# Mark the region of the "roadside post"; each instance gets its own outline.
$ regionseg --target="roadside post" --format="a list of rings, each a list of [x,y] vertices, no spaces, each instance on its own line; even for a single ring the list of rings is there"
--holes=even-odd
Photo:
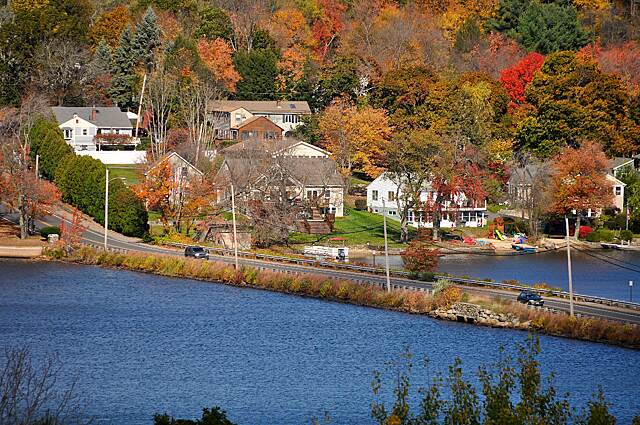
[[[572,273],[571,259],[570,250],[570,246],[569,223],[568,218],[565,214],[566,236],[567,259],[568,275],[569,296],[570,312],[570,316],[574,316],[573,294]]]
[[[383,210],[383,222],[384,236],[385,258],[386,279],[386,283],[387,291],[389,292],[391,291],[390,282],[389,261],[388,254],[387,226],[386,213],[386,207],[385,200],[386,199],[382,198]]]
[[[632,294],[633,288],[633,281],[629,281],[630,300],[630,302],[633,302],[633,292]]]

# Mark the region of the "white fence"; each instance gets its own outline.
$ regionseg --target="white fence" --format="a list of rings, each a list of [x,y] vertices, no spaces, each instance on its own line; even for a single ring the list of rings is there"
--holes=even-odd
[[[135,164],[144,163],[146,160],[146,151],[77,151],[76,154],[82,156],[91,156],[92,158],[100,160],[103,164]]]

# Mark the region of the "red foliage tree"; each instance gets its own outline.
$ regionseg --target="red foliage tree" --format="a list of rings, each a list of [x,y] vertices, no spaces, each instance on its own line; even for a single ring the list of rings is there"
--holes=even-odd
[[[436,268],[438,264],[440,252],[438,249],[434,249],[430,243],[421,239],[414,239],[401,254],[405,268],[411,272],[416,273],[426,273],[433,272]]]
[[[531,52],[515,65],[504,70],[500,78],[500,82],[507,91],[511,99],[511,107],[514,108],[525,104],[525,90],[528,84],[532,81],[535,74],[542,66],[544,62],[544,56],[536,52]]]
[[[317,0],[317,5],[321,8],[322,12],[312,26],[312,35],[315,41],[315,52],[321,63],[337,37],[343,31],[344,27],[343,16],[347,9],[347,6],[339,0]]]
[[[599,44],[590,44],[581,50],[580,54],[588,56],[596,60],[603,71],[616,74],[620,76],[632,87],[637,87],[640,83],[640,43],[636,41],[630,41],[605,47],[603,47]]]

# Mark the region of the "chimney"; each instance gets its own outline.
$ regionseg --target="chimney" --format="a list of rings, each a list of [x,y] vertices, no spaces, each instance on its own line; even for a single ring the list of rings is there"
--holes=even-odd
[[[95,105],[92,107],[90,119],[91,121],[95,121],[96,119],[96,115],[97,111],[96,110]]]
[[[281,101],[280,100],[276,100],[276,106],[278,109],[282,108],[281,103]]]

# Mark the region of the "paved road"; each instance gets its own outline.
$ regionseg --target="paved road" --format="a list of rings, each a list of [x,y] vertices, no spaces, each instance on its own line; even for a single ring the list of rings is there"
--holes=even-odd
[[[338,279],[348,279],[363,283],[385,286],[386,280],[384,276],[358,272],[322,268],[293,264],[270,262],[262,260],[239,258],[240,264],[258,268],[293,273],[310,273]],[[574,311],[579,314],[636,324],[640,324],[640,312],[631,310],[591,303],[574,302]],[[150,245],[117,238],[110,238],[107,245],[111,248],[156,254],[182,256],[183,252],[181,250]],[[468,286],[463,289],[471,294],[495,296],[513,300],[517,297],[516,293],[503,290]],[[103,246],[104,232],[95,228],[86,230],[83,234],[83,242],[94,245]],[[397,286],[403,286],[415,288],[431,289],[433,284],[404,278],[392,277],[391,284]],[[544,305],[555,310],[569,312],[569,302],[565,299],[555,299],[547,298]],[[63,218],[58,215],[51,215],[38,222],[38,227],[51,226],[59,226]],[[234,263],[233,257],[215,255],[211,255],[209,259],[229,263]],[[15,222],[18,217],[14,214],[5,214],[5,218]]]

